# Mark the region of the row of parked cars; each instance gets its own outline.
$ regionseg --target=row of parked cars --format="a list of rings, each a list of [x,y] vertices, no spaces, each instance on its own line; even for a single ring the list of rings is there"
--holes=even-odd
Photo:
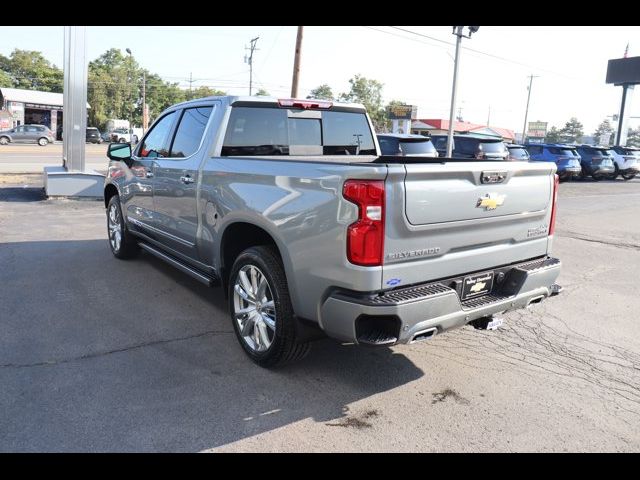
[[[557,163],[557,172],[561,181],[590,177],[597,181],[603,179],[614,179],[619,176],[626,180],[634,178],[640,171],[640,149],[631,147],[540,143],[519,145],[515,144],[507,144],[500,139],[478,135],[454,135],[452,158],[515,161],[545,161]],[[410,134],[379,134],[378,139],[383,155],[393,155],[431,157],[442,157],[446,156],[447,135],[434,135],[430,137]]]
[[[11,129],[0,131],[0,145],[6,145],[10,143],[36,143],[42,146],[45,146],[55,141],[55,136],[51,129],[44,125],[21,125]],[[86,127],[86,142],[89,143],[99,144],[104,142],[111,143],[138,143],[138,137],[132,129],[120,128],[109,132],[101,133],[96,127]]]

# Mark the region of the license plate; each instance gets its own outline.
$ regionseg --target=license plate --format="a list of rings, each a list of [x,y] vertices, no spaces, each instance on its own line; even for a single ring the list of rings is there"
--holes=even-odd
[[[489,293],[492,289],[494,277],[494,272],[487,272],[466,277],[463,279],[462,300],[477,297]]]

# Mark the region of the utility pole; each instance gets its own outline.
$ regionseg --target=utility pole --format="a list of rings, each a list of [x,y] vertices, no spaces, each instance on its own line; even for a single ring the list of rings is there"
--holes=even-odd
[[[456,43],[456,49],[455,53],[453,79],[451,103],[449,121],[449,125],[447,141],[446,157],[452,157],[453,145],[454,118],[456,107],[457,81],[460,51],[462,37],[471,38],[472,34],[477,32],[480,26],[468,26],[469,32],[467,36],[463,35],[464,26],[453,26],[453,34],[457,36]]]
[[[488,127],[490,124],[490,120],[491,108],[489,104],[488,110],[487,125]]]
[[[298,26],[296,42],[295,51],[293,73],[291,93],[291,98],[297,98],[298,94],[298,90],[299,76],[300,66],[301,48],[303,36],[303,26]]]
[[[446,157],[452,157],[453,145],[454,119],[456,102],[457,86],[457,80],[459,61],[459,57],[463,26],[455,26],[453,33],[457,36],[454,63],[453,81],[451,102],[449,122],[448,137],[447,142]]]
[[[189,83],[190,84],[189,89],[189,100],[193,99],[192,98],[192,85],[193,81],[192,72],[190,72]]]
[[[259,37],[256,37],[250,40],[250,47],[245,47],[245,50],[250,50],[249,56],[245,55],[245,63],[248,63],[250,70],[249,97],[252,95],[252,73],[253,57],[254,51],[260,49],[256,49],[256,44]]]
[[[534,76],[533,74],[529,76],[530,81],[528,89],[528,94],[526,108],[525,113],[523,130],[521,143],[525,143],[526,141],[527,123],[528,112],[530,100],[532,85],[533,78],[538,78],[538,76]]]

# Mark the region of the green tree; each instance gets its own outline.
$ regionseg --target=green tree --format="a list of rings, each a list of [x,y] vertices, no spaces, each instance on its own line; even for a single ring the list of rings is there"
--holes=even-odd
[[[310,91],[310,93],[307,97],[307,99],[332,100],[334,100],[334,95],[330,86],[326,84],[323,84]]]
[[[640,148],[640,127],[637,129],[629,129],[628,134],[626,145],[630,147],[636,147]]]
[[[5,70],[0,70],[0,87],[13,87],[13,80],[8,72],[4,71]]]
[[[270,96],[270,93],[263,88],[260,88],[255,94],[254,92],[254,96]]]
[[[129,119],[133,125],[142,125],[142,92],[143,74],[146,74],[146,101],[149,107],[149,121],[152,122],[156,116],[169,106],[187,99],[188,93],[179,87],[178,83],[166,82],[158,75],[140,67],[133,56],[124,55],[119,49],[114,48],[107,51],[95,60],[89,63],[88,82],[88,101],[92,108],[88,111],[90,126],[104,127],[107,120],[112,118]],[[208,95],[210,90],[202,91],[198,88],[196,92]]]
[[[226,95],[226,92],[216,89],[205,86],[201,86],[188,94],[189,99],[202,98],[212,96],[222,96]]]
[[[583,125],[578,121],[576,117],[572,117],[559,132],[564,141],[569,142],[575,142],[580,143],[582,140],[584,134],[583,129]]]
[[[597,128],[593,134],[596,140],[596,142],[600,143],[600,137],[609,134],[609,140],[608,144],[613,145],[615,138],[614,134],[615,130],[611,125],[608,119],[604,119],[601,123]]]
[[[2,68],[13,80],[13,87],[29,90],[40,90],[46,92],[62,92],[62,70],[52,64],[39,52],[31,50],[21,50],[16,48],[9,57],[5,57],[1,60]]]
[[[51,92],[62,92],[63,86],[63,71],[44,58],[42,52],[16,49],[9,56],[0,58],[0,68],[4,73],[1,78],[3,83],[6,83],[8,76],[12,82],[12,86],[15,88],[46,91]]]
[[[562,141],[561,136],[560,130],[554,126],[546,133],[545,138],[545,142],[552,143],[559,143]]]
[[[88,87],[87,100],[91,107],[89,111],[89,123],[94,126],[103,127],[106,121],[111,118],[128,119],[135,125],[142,123],[136,118],[136,109],[134,105],[140,93],[141,81],[141,71],[132,56],[128,58],[118,49],[112,48],[90,63],[88,67]]]
[[[368,79],[358,74],[349,80],[350,86],[349,92],[340,94],[339,99],[343,101],[360,103],[364,105],[374,125],[376,131],[384,131],[386,120],[386,114],[382,104],[382,92],[383,84],[376,80]]]

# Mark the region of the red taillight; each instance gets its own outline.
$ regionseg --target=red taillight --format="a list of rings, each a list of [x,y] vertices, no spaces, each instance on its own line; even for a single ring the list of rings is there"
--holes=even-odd
[[[553,194],[552,203],[552,209],[549,229],[548,234],[553,236],[555,229],[556,213],[557,205],[557,201],[559,181],[559,176],[555,173]]]
[[[306,109],[314,108],[323,109],[327,109],[332,108],[333,102],[329,101],[307,100],[289,99],[279,99],[278,103],[280,107],[290,107]]]
[[[384,181],[378,180],[346,180],[343,187],[343,195],[345,199],[359,206],[358,220],[348,227],[347,236],[347,258],[353,264],[365,266],[378,266],[382,265],[384,246],[384,200],[385,194]]]

